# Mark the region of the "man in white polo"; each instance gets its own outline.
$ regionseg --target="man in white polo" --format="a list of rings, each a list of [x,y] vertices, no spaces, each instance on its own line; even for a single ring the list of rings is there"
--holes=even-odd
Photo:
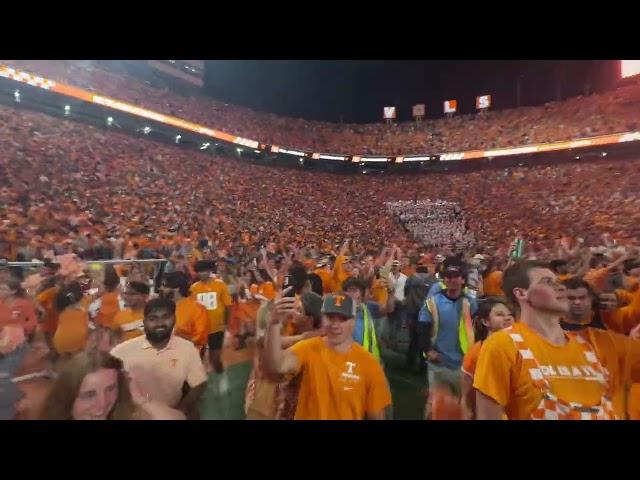
[[[110,353],[122,360],[127,371],[140,390],[151,399],[181,411],[190,419],[198,419],[198,404],[201,396],[206,388],[207,375],[199,354],[193,343],[173,334],[175,323],[175,304],[171,299],[159,298],[147,303],[144,310],[144,331],[145,335],[128,340],[115,347]]]

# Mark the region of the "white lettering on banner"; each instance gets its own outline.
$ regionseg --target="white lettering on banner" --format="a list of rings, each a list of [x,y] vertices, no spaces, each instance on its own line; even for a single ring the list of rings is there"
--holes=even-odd
[[[306,154],[303,152],[291,150],[288,150],[281,148],[279,149],[279,153],[281,153],[299,156],[303,156]]]
[[[455,113],[457,110],[457,104],[456,100],[450,100],[444,102],[444,112],[447,113]]]
[[[201,305],[205,307],[206,310],[217,310],[217,292],[207,292],[205,293],[201,293],[197,294],[197,300]]]
[[[640,140],[640,132],[634,132],[632,133],[628,133],[621,136],[618,141],[619,143],[632,141],[636,141]]]
[[[575,367],[572,367],[572,376],[577,377],[583,376],[581,370],[577,367],[573,366]]]
[[[485,109],[490,107],[491,105],[491,96],[489,95],[485,95],[483,96],[478,96],[477,99],[477,109]]]
[[[538,147],[533,146],[529,147],[523,147],[511,149],[495,150],[485,152],[485,156],[489,157],[493,157],[509,155],[517,155],[522,154],[533,153],[537,151]]]
[[[258,148],[259,144],[259,142],[247,139],[241,137],[237,137],[234,141],[234,143],[245,146],[251,148]]]
[[[130,113],[157,121],[161,123],[167,123],[164,115],[151,111],[104,97],[93,95],[93,102],[102,105]]]
[[[571,372],[567,367],[563,366],[558,366],[558,371],[560,375],[565,376],[571,376]]]
[[[580,140],[578,141],[574,141],[570,143],[570,148],[575,148],[587,146],[591,145],[592,142],[589,140]]]
[[[339,160],[344,161],[345,159],[345,157],[344,156],[332,155],[324,155],[323,154],[319,155],[320,160],[321,159],[334,160]]]

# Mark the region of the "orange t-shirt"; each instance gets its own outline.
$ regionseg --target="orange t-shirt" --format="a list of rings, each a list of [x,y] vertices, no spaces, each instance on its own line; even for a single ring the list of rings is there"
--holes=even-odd
[[[629,391],[627,399],[627,408],[628,416],[629,420],[640,420],[640,383],[633,383]]]
[[[59,315],[54,306],[54,300],[57,293],[57,287],[52,287],[43,291],[35,297],[45,311],[43,326],[43,332],[50,334],[54,334],[57,328]]]
[[[10,317],[8,323],[13,323],[22,327],[26,336],[30,336],[34,333],[37,325],[37,320],[35,310],[31,302],[28,300],[21,298],[17,298],[10,306],[5,303],[3,304],[10,312]]]
[[[302,377],[295,416],[296,420],[314,419],[319,420],[364,420],[367,413],[379,412],[391,404],[391,396],[388,383],[382,368],[377,359],[354,341],[348,353],[339,353],[329,348],[324,337],[316,337],[296,343],[288,350],[297,356]]]
[[[104,293],[101,298],[101,305],[96,320],[98,324],[104,327],[114,329],[114,320],[116,316],[120,311],[119,292],[117,291]]]
[[[202,305],[190,298],[183,298],[176,303],[175,326],[175,334],[192,342],[199,348],[207,344],[209,329],[209,323],[206,311]]]
[[[341,291],[343,282],[349,278],[351,274],[346,272],[344,268],[347,258],[346,256],[338,256],[335,262],[333,278],[333,286],[332,284],[333,291]]]
[[[267,281],[260,284],[257,291],[257,294],[262,296],[268,300],[274,300],[276,296],[276,291],[274,286],[271,281]]]
[[[373,300],[381,306],[385,306],[387,304],[389,296],[388,287],[381,285],[381,279],[374,278],[371,288],[371,293]]]
[[[531,414],[538,406],[542,398],[542,392],[533,384],[529,372],[522,369],[522,359],[508,331],[501,331],[493,334],[484,342],[478,361],[474,378],[474,388],[493,399],[505,408],[505,413],[509,419],[529,419]],[[550,384],[553,393],[565,402],[576,402],[586,406],[594,406],[600,403],[604,387],[596,378],[595,373],[587,360],[581,347],[572,335],[567,335],[568,343],[562,346],[552,344],[532,330],[525,323],[516,323],[512,328],[512,333],[518,333],[523,337],[533,355],[540,364],[540,368]],[[613,397],[616,414],[620,412],[617,399],[624,383],[630,379],[640,379],[640,343],[618,334],[603,330],[588,328],[588,335],[602,365],[609,373],[609,391]]]
[[[475,375],[476,368],[481,349],[483,342],[479,341],[474,344],[467,352],[464,356],[463,360],[462,371],[466,374],[472,377]]]
[[[144,333],[143,327],[144,311],[143,309],[138,310],[134,310],[130,308],[126,308],[118,312],[114,317],[111,329],[123,332],[123,339],[127,340],[138,337]]]
[[[502,289],[503,272],[498,270],[490,273],[483,281],[483,288],[485,296],[504,296],[504,293]]]
[[[326,294],[333,292],[333,277],[332,272],[324,268],[319,268],[313,272],[321,278],[323,286],[323,293]]]
[[[201,304],[206,309],[209,322],[209,334],[223,332],[225,328],[224,319],[225,309],[232,305],[232,299],[228,291],[227,285],[221,279],[211,279],[206,282],[197,282],[191,286],[191,298]]]
[[[86,309],[76,307],[67,308],[60,314],[58,320],[58,326],[53,337],[53,343],[54,347],[58,353],[76,353],[82,351],[86,346],[88,335],[88,324],[89,318]]]
[[[611,270],[607,267],[597,269],[592,269],[584,275],[583,279],[594,289],[595,293],[599,294],[603,291]]]

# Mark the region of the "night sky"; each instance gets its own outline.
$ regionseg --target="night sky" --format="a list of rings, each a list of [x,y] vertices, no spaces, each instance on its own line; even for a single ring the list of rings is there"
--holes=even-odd
[[[601,89],[613,82],[618,67],[616,61],[570,60],[467,60],[361,60],[257,60],[253,61],[214,60],[206,62],[205,87],[207,92],[216,98],[255,109],[293,117],[338,122],[364,123],[381,121],[383,106],[397,106],[399,121],[411,120],[411,106],[417,103],[426,103],[427,118],[442,118],[443,100],[457,99],[459,114],[475,112],[475,99],[477,95],[492,94],[494,109],[512,108],[517,104],[517,77],[522,76],[521,105],[539,105],[557,98],[557,75],[561,80],[562,98],[583,94],[587,83],[593,89]]]

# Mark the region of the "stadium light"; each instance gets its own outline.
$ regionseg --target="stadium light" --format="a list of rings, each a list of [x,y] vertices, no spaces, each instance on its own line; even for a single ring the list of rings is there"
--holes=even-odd
[[[20,103],[21,99],[20,96],[20,92],[17,88],[14,92],[14,98],[17,103]]]
[[[175,139],[175,143],[178,144],[181,138],[182,138],[181,135],[178,134]]]
[[[109,116],[111,117],[107,117],[107,124],[108,126],[112,126],[114,120],[113,117]]]
[[[69,105],[65,105],[64,108],[64,112],[65,116],[69,116],[70,115],[71,107]]]
[[[208,148],[210,145],[210,143],[209,142],[205,142],[205,144],[204,142],[200,148],[200,150],[204,150]]]
[[[607,152],[602,152],[601,156],[604,157],[608,156],[607,155]]]
[[[143,131],[145,135],[150,133],[151,129],[151,128],[147,126],[148,127],[144,127]]]

